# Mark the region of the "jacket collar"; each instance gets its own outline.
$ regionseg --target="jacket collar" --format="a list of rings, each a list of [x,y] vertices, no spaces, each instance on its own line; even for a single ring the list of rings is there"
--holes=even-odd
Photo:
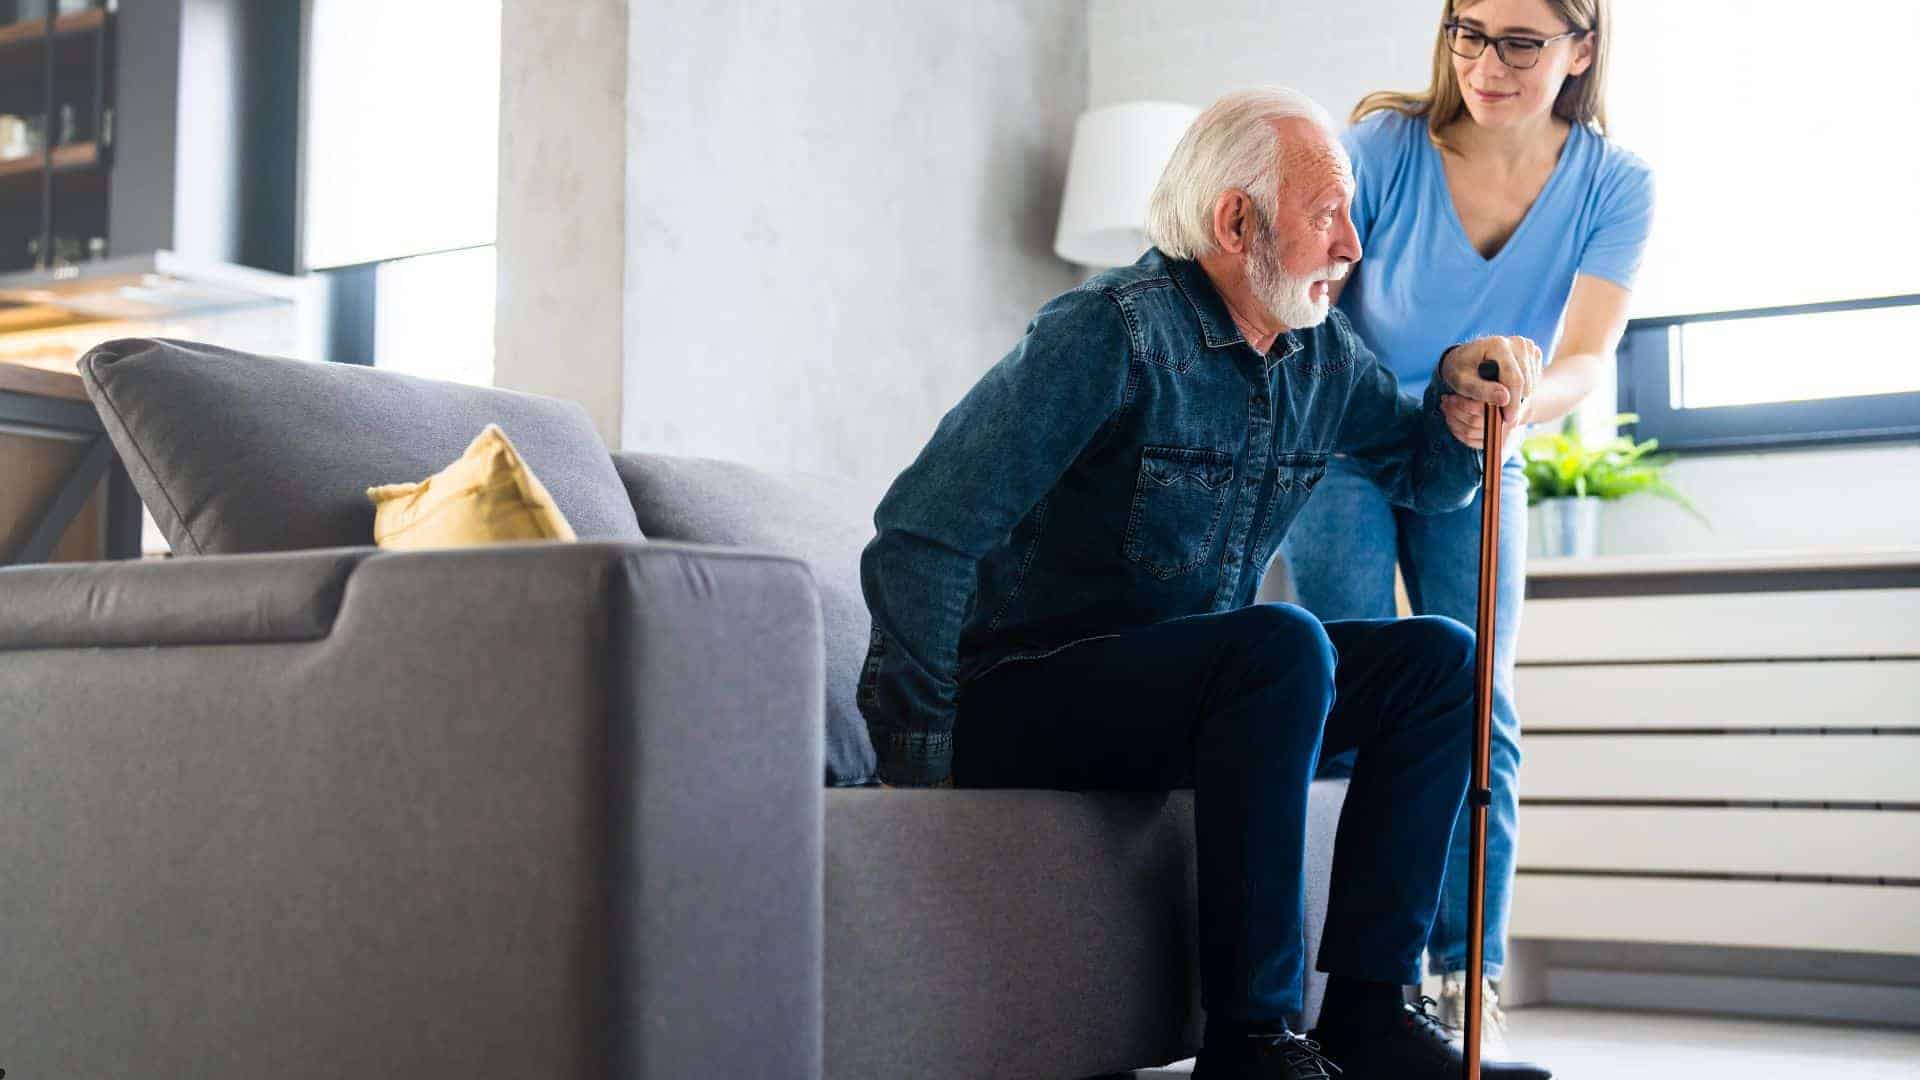
[[[1247,345],[1246,339],[1233,319],[1218,291],[1197,261],[1163,256],[1170,275],[1191,305],[1201,328],[1203,342],[1208,349],[1218,349],[1236,345]],[[1278,337],[1263,358],[1265,368],[1268,372],[1278,363],[1291,357],[1303,347],[1297,331],[1289,330]]]

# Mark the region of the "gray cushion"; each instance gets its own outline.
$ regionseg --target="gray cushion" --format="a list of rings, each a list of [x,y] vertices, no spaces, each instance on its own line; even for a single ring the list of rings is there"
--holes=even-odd
[[[909,1076],[921,1080],[1027,1076],[1078,1077],[1159,1066],[1195,1053],[1204,1024],[1198,986],[1194,794],[917,789],[828,792],[826,800],[826,1058],[830,1079]],[[1306,839],[1304,1012],[1293,1027],[1305,1031],[1316,1023],[1327,977],[1315,965],[1325,920],[1334,843],[1348,781],[1320,780],[1310,785]]]
[[[1088,1077],[1162,1065],[1193,1054],[1203,1019],[1199,1008],[1192,791],[1157,794],[1007,790],[831,790],[826,797],[826,1075],[832,1080],[903,1077],[936,1080]]]
[[[198,343],[157,339],[122,339],[99,345],[79,361],[83,381],[136,488],[178,554],[242,553],[366,545],[372,541],[373,510],[364,493],[369,485],[418,480],[447,466],[489,422],[501,425],[583,540],[638,540],[642,537],[602,441],[579,405],[506,391],[423,380],[358,366],[268,358]]]
[[[541,544],[365,556],[352,570],[325,640],[0,651],[0,1062],[10,1080],[103,1077],[722,1080],[819,1080],[822,1042],[821,645],[816,588],[795,560],[658,544]],[[286,604],[285,578],[320,587],[321,552],[105,566],[105,577],[139,578],[140,605]],[[20,585],[49,569],[0,571],[0,614],[36,597]],[[208,569],[242,561],[258,564],[216,601],[206,597]]]
[[[1326,987],[1327,976],[1317,968],[1318,954],[1328,913],[1331,871],[1339,821],[1350,782],[1343,778],[1314,780],[1310,786],[1305,852],[1304,913],[1305,956],[1302,1013],[1294,1028],[1300,1031],[1310,1030],[1317,1022]]]
[[[870,633],[870,619],[859,580],[859,557],[871,535],[869,498],[851,483],[826,477],[766,473],[738,463],[622,451],[612,456],[643,531],[653,539],[742,547],[799,558],[811,567],[822,597],[826,662],[826,782],[835,785],[863,784],[873,779],[875,759],[865,722],[855,706],[854,696]]]

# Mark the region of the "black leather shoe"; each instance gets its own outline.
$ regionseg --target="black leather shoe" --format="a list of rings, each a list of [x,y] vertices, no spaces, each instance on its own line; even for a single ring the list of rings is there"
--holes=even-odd
[[[1298,1034],[1284,1033],[1237,1036],[1220,1045],[1211,1043],[1201,1049],[1192,1075],[1195,1080],[1330,1080],[1341,1073],[1321,1053],[1317,1044]]]
[[[1341,1080],[1455,1080],[1464,1074],[1464,1050],[1448,1041],[1455,1031],[1430,1012],[1435,1002],[1423,996],[1418,1005],[1402,1005],[1397,1013],[1385,1013],[1378,1017],[1326,1017],[1309,1035],[1341,1071]],[[1551,1071],[1528,1062],[1481,1060],[1482,1080],[1550,1080]]]

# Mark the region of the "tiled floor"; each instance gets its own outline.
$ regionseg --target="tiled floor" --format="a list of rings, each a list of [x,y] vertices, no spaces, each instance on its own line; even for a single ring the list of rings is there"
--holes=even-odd
[[[1553,1068],[1556,1080],[1884,1080],[1920,1080],[1920,1030],[1872,1028],[1717,1017],[1635,1013],[1556,1007],[1512,1010],[1511,1041],[1515,1054]],[[1169,1069],[1137,1073],[1137,1080],[1185,1080],[1186,1063]]]

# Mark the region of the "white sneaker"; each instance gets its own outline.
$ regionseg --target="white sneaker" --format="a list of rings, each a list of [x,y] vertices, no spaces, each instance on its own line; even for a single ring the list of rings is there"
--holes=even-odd
[[[1500,1009],[1497,996],[1491,984],[1483,980],[1481,1040],[1481,1057],[1486,1060],[1509,1060],[1512,1056],[1506,1040],[1507,1024],[1504,1012]],[[1436,1014],[1441,1021],[1456,1030],[1451,1042],[1457,1045],[1463,1044],[1467,1004],[1465,973],[1447,973],[1442,976]]]

